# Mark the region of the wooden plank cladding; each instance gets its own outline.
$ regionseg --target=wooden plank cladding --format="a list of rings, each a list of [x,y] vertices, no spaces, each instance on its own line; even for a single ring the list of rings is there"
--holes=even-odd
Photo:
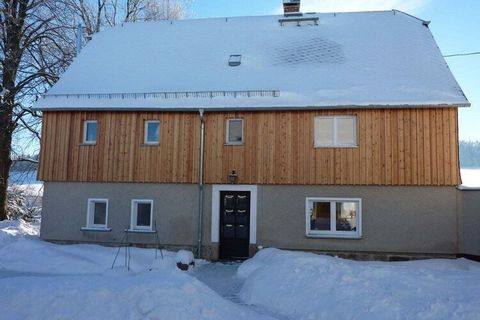
[[[189,183],[196,183],[198,174],[199,119],[197,113],[127,112],[44,112],[43,117],[43,130],[39,178],[48,181],[128,182]],[[160,133],[160,144],[156,146],[144,145],[144,124],[145,120],[160,120],[161,124]],[[84,120],[97,120],[97,143],[93,145],[83,145],[83,124]]]
[[[206,115],[206,129],[205,179],[206,183],[228,183],[228,173],[232,170],[236,170],[239,184],[292,184],[347,185],[455,185],[459,184],[457,108],[421,108],[417,109],[379,109],[306,111],[217,113]],[[313,148],[314,117],[323,115],[357,115],[357,132],[358,148]],[[225,118],[243,118],[245,122],[245,142],[243,146],[224,146],[225,126]]]
[[[209,184],[227,184],[230,170],[236,170],[238,184],[300,184],[339,185],[456,185],[460,183],[458,155],[457,108],[421,108],[393,109],[369,109],[301,111],[210,112],[205,114],[205,182]],[[44,126],[39,176],[41,180],[66,181],[185,183],[196,183],[198,175],[199,129],[200,124],[197,113],[145,112],[45,112],[44,117]],[[357,148],[313,148],[314,117],[319,115],[357,115]],[[244,145],[225,145],[226,120],[230,118],[244,118]],[[143,122],[149,119],[161,120],[160,147],[143,147]],[[97,119],[99,128],[96,146],[81,146],[83,120]]]

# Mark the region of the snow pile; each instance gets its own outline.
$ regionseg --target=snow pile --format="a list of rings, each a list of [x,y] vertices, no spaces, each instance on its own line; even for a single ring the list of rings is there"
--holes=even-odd
[[[4,221],[0,221],[0,244],[3,248],[0,248],[0,253],[5,249],[5,245],[16,240],[19,241],[19,238],[30,237],[38,237],[40,229],[40,223],[28,223],[22,220],[6,220]]]
[[[480,311],[480,264],[463,259],[455,260],[437,260],[394,263],[380,262],[359,262],[306,253],[282,251],[275,249],[265,249],[239,267],[238,275],[246,279],[240,294],[241,299],[247,303],[263,307],[271,311],[293,319],[478,319]]]
[[[461,169],[462,187],[473,188],[480,188],[480,169]]]
[[[176,255],[176,261],[177,263],[181,263],[187,265],[188,265],[194,262],[194,257],[192,252],[191,251],[183,250],[179,250]]]
[[[165,251],[155,259],[155,249],[131,248],[130,273],[123,265],[123,248],[118,258],[120,267],[110,268],[118,249],[92,245],[59,245],[43,242],[38,237],[38,226],[30,226],[24,222],[14,221],[0,222],[0,310],[2,310],[2,319],[198,319],[267,319],[256,313],[222,298],[204,284],[188,274],[178,270],[175,264],[177,254]]]

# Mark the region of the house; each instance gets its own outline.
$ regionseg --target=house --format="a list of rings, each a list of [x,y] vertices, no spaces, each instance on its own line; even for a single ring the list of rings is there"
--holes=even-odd
[[[429,23],[399,11],[343,13],[299,13],[294,11],[285,15],[136,23],[115,27],[95,35],[55,86],[37,102],[35,108],[44,112],[39,177],[45,184],[41,238],[51,241],[116,245],[125,242],[137,245],[193,249],[206,259],[250,257],[261,246],[372,257],[395,255],[422,256],[454,256],[460,253],[459,214],[457,206],[457,187],[460,183],[458,152],[458,109],[470,105],[449,69],[428,27]]]

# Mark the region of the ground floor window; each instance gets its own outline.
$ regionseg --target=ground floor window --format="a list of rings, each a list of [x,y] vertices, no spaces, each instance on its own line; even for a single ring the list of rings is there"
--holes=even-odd
[[[131,226],[131,230],[150,231],[153,229],[153,200],[132,200]]]
[[[335,198],[306,198],[306,235],[310,237],[330,237],[357,238],[361,238],[361,199]]]
[[[87,220],[87,228],[103,229],[107,229],[108,217],[108,199],[88,199]]]

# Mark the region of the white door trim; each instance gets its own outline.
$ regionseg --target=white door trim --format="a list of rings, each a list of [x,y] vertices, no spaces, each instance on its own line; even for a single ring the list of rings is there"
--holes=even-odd
[[[212,190],[212,206],[211,229],[211,242],[215,243],[219,243],[219,237],[220,229],[219,231],[220,217],[220,191],[250,191],[250,236],[249,240],[250,244],[256,244],[257,220],[257,185],[213,185]]]

